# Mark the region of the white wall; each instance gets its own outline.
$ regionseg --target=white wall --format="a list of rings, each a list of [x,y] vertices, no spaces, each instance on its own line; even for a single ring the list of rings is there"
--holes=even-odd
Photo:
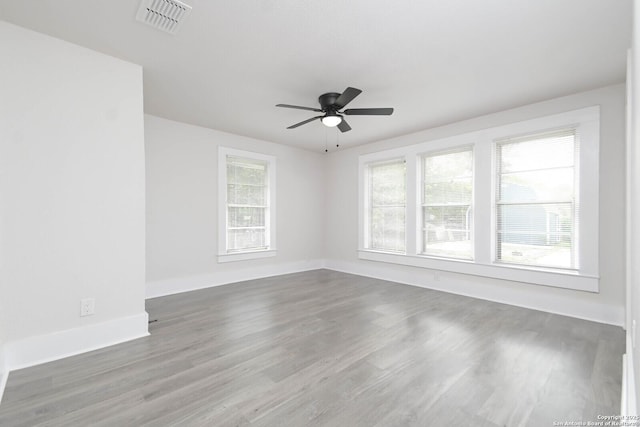
[[[142,72],[140,67],[72,44],[0,21],[0,158],[0,251],[3,267],[0,275],[6,357],[10,370],[144,335],[147,329],[144,301],[145,270],[144,143]],[[95,297],[95,316],[79,317],[80,299]]]
[[[146,115],[145,128],[147,198],[147,296],[151,297],[254,278],[321,267],[323,254],[325,198],[325,154],[303,150]],[[277,256],[268,258],[224,263],[217,263],[217,195],[218,146],[240,149],[276,156],[276,181]]]
[[[624,85],[616,85],[485,116],[388,140],[331,153],[328,158],[327,173],[327,216],[326,253],[328,267],[349,272],[373,276],[446,291],[620,325],[624,325],[624,272],[625,266],[624,247],[625,165]],[[596,294],[446,272],[439,272],[437,281],[434,272],[424,269],[361,260],[357,258],[358,236],[358,155],[456,135],[594,105],[601,105],[600,188],[600,293]]]

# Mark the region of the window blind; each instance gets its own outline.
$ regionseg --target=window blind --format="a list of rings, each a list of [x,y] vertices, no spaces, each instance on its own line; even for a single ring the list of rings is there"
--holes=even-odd
[[[264,249],[268,246],[267,237],[268,191],[268,170],[267,163],[262,161],[231,156],[227,156],[227,252],[231,253],[243,251]]]
[[[576,246],[579,215],[578,190],[579,186],[576,161],[579,147],[575,129],[569,129],[555,132],[498,141],[496,145],[497,182],[496,223],[496,261],[544,267],[578,268]]]
[[[426,255],[465,259],[473,259],[472,228],[473,164],[473,154],[471,148],[452,152],[429,154],[422,157],[422,224],[423,242],[422,253]]]
[[[368,165],[369,205],[369,249],[396,252],[402,252],[406,251],[405,234],[406,206],[406,167],[404,159],[375,163]]]

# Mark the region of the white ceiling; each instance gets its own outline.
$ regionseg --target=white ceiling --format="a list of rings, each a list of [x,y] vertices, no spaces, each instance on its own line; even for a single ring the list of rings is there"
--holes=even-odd
[[[496,111],[623,81],[625,72],[626,51],[630,41],[632,0],[310,0],[185,0],[194,10],[175,37],[135,21],[139,0],[0,0],[0,19],[64,39],[144,66],[145,113],[269,141],[322,151],[326,141],[350,146],[392,137]],[[308,111],[275,108],[277,102],[317,107],[317,97],[324,92],[342,92],[348,85],[364,90],[348,107],[395,107],[392,117],[348,117],[352,131],[342,134],[317,121],[290,131],[284,128],[316,114]]]

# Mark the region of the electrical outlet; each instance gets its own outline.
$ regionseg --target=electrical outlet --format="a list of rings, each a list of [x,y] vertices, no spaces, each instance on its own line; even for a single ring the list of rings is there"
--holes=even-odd
[[[440,281],[440,272],[436,271],[437,272],[434,272],[433,276],[433,280],[436,281]]]
[[[80,306],[80,316],[84,316],[93,315],[95,311],[95,299],[93,298],[84,298],[86,299],[81,299]]]

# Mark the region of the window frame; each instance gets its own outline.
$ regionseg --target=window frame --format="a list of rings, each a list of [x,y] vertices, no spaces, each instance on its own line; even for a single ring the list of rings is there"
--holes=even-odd
[[[220,146],[218,150],[218,252],[217,260],[220,263],[255,259],[275,256],[277,252],[276,245],[276,162],[275,156]],[[228,247],[228,205],[227,182],[227,157],[242,158],[252,161],[263,162],[267,164],[267,192],[265,216],[265,249],[259,249],[236,250],[229,252]]]
[[[390,263],[547,286],[594,292],[599,292],[599,178],[600,106],[593,106],[448,137],[359,156],[359,230],[358,257],[364,260]],[[528,134],[537,134],[569,127],[575,128],[579,139],[580,147],[576,173],[580,183],[577,198],[580,204],[580,216],[575,247],[578,252],[579,265],[577,269],[548,268],[497,262],[495,258],[496,250],[496,157],[495,142]],[[436,257],[419,253],[421,225],[421,154],[454,149],[473,146],[473,236],[474,260],[468,260]],[[406,207],[406,254],[386,253],[369,249],[364,244],[364,167],[368,162],[405,156],[407,168]]]

